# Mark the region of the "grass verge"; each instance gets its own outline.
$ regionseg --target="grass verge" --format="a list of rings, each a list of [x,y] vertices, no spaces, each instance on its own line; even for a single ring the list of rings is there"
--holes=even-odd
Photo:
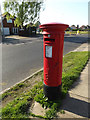
[[[66,34],[77,34],[77,31],[66,31]],[[90,31],[80,31],[80,34],[90,34]]]
[[[28,79],[18,84],[17,84],[10,89],[5,92],[4,93],[0,95],[0,102],[2,99],[2,105],[3,107],[6,106],[7,103],[22,95],[22,94],[27,92],[31,89],[32,89],[34,85],[35,85],[39,82],[43,80],[43,70],[41,70],[41,71],[35,74]]]
[[[72,52],[64,56],[63,61],[63,65],[62,80],[62,96],[60,100],[56,100],[52,101],[48,100],[45,96],[44,98],[44,95],[42,91],[34,97],[34,100],[40,103],[45,109],[50,108],[47,112],[46,110],[46,118],[50,119],[56,116],[57,111],[60,109],[60,106],[62,102],[62,100],[66,95],[71,86],[74,82],[79,76],[81,72],[85,66],[88,60],[90,57],[90,51],[88,55],[88,52]],[[61,110],[61,114],[62,113],[64,114],[64,110],[63,113]],[[88,57],[89,55],[89,58]]]
[[[14,100],[9,103],[3,108],[2,109],[0,112],[0,116],[2,116],[2,118],[28,118],[30,113],[27,112],[29,112],[29,108],[31,105],[35,95],[38,94],[39,94],[40,91],[42,87],[42,81],[40,82],[32,88],[29,92],[25,93],[24,93],[18,97],[14,99]]]
[[[64,56],[63,60],[63,64],[62,81],[62,96],[61,100],[52,101],[48,100],[49,99],[45,97],[43,93],[43,88],[42,90],[43,85],[42,81],[40,82],[32,88],[29,92],[23,93],[17,97],[12,101],[7,104],[0,112],[0,116],[2,116],[2,118],[29,118],[30,116],[30,115],[34,117],[47,118],[47,119],[50,118],[48,119],[55,117],[57,111],[58,111],[63,99],[73,83],[79,76],[81,72],[85,66],[88,60],[90,57],[90,51],[88,55],[88,52],[72,52]],[[40,103],[45,109],[50,108],[47,112],[46,110],[46,115],[44,116],[35,115],[31,113],[30,112],[29,110],[31,105],[33,101],[34,100]],[[16,89],[14,87],[13,91],[17,89],[18,89],[18,87],[16,87]],[[19,88],[21,85],[23,87],[25,86],[22,84],[20,85],[19,84]],[[4,95],[3,99],[5,97]],[[9,96],[9,91],[8,94]],[[88,57],[89,55],[89,58]],[[26,87],[26,84],[25,85]]]

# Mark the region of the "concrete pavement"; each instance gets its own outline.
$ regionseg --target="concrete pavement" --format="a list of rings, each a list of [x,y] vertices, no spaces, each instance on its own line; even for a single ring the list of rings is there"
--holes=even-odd
[[[72,88],[71,88],[66,96],[67,97],[63,100],[62,107],[61,105],[60,110],[64,110],[65,112],[65,114],[61,114],[59,111],[57,114],[57,118],[73,118],[71,119],[78,118],[84,118],[85,120],[89,118],[90,116],[90,111],[89,113],[90,109],[89,107],[90,105],[90,95],[89,91],[90,87],[90,83],[89,79],[90,75],[88,73],[88,69],[90,65],[90,60],[89,60],[87,65],[85,67],[81,73],[80,77],[77,80],[72,86]],[[32,110],[33,113],[39,115],[44,115],[45,111],[46,110],[42,109],[40,104],[37,104],[35,101],[35,104]],[[74,50],[75,51],[88,51],[88,49],[90,45],[89,45],[86,43],[82,44],[81,46]]]
[[[86,118],[86,119],[90,117],[90,111],[89,113],[90,109],[89,107],[90,105],[90,95],[89,91],[90,85],[89,77],[90,79],[90,74],[88,74],[88,69],[90,65],[90,60],[89,60],[87,65],[86,65],[84,69],[81,73],[80,77],[77,80],[72,86],[72,87],[69,91],[66,97],[63,101],[62,107],[60,109],[64,110],[65,112],[65,114],[61,114],[59,111],[57,114],[59,118]],[[90,45],[86,43],[83,44],[75,50],[73,51],[88,51],[88,49]]]
[[[78,80],[75,82],[74,83],[72,86],[72,87],[71,91],[70,89],[66,97],[63,101],[62,107],[60,109],[64,110],[65,112],[65,114],[61,114],[60,112],[57,113],[58,117],[63,118],[88,118],[89,116],[89,111],[90,97],[88,91],[89,86],[90,88],[90,83],[88,77],[89,77],[88,74],[88,67],[90,64],[90,60],[83,71],[82,71],[80,76]]]

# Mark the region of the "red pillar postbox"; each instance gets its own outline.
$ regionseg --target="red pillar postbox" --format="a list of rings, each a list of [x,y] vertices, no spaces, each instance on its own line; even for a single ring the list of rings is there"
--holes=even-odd
[[[58,23],[48,23],[50,24],[46,24],[40,25],[40,27],[43,31],[43,37],[44,45],[43,43],[44,49],[44,92],[45,96],[46,96],[50,99],[55,99],[59,97],[60,97],[61,90],[61,86],[62,82],[61,83],[62,75],[62,66],[63,54],[63,50],[64,36],[64,32],[68,26],[69,25]]]

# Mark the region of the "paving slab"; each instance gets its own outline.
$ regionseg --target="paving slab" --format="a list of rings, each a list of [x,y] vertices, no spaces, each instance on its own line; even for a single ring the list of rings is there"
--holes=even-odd
[[[80,76],[79,79],[78,78],[76,82],[74,82],[74,84],[72,86],[71,90],[69,90],[68,94],[67,94],[65,99],[63,101],[62,106],[63,107],[59,108],[65,111],[65,114],[61,114],[59,111],[57,114],[59,118],[84,118],[86,119],[90,117],[89,108],[90,110],[89,105],[90,107],[90,96],[88,91],[90,87],[90,82],[88,78],[88,64],[87,64],[84,70],[82,71]],[[90,65],[90,61],[88,62]]]
[[[83,97],[72,94],[68,93],[70,94],[67,94],[66,99],[63,100],[62,107],[60,109],[65,111],[65,114],[61,114],[60,112],[57,113],[58,117],[63,118],[87,118],[88,116],[88,103],[87,101],[86,103],[87,99],[85,101],[85,97],[84,99]]]
[[[78,118],[82,118],[82,116],[77,115],[73,113],[69,112],[65,110],[65,114],[57,113],[58,117],[56,118],[66,118],[64,119],[69,118],[69,119],[70,120],[70,118],[76,118],[74,119]]]
[[[68,91],[70,92],[81,96],[84,97],[88,98],[89,97],[90,98],[88,95],[88,88],[90,85],[90,81],[88,79],[88,65],[86,65],[85,69],[82,71],[80,76],[78,80],[75,82],[74,83],[72,86],[72,89]]]
[[[32,110],[30,110],[33,114],[38,115],[44,116],[45,112],[45,110],[39,103],[35,101],[34,105],[32,106]]]
[[[86,97],[88,100],[88,89],[86,85],[80,84],[80,86],[79,86],[69,92],[72,93],[73,93],[83,97]],[[90,99],[90,98],[89,97],[89,99]]]

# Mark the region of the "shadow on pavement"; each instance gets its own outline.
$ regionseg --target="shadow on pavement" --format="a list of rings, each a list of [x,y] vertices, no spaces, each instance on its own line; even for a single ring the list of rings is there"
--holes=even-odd
[[[66,99],[63,100],[63,106],[60,108],[62,109],[75,114],[83,117],[87,117],[90,118],[90,103],[86,102],[82,100],[77,99],[69,96],[69,94],[67,94]],[[74,115],[74,117],[75,117],[75,116]]]
[[[9,36],[11,37],[7,36],[9,37],[3,37],[2,40],[2,44],[7,44],[7,45],[11,44],[15,45],[20,44],[24,44],[29,43],[36,40],[41,39],[42,39],[42,35],[38,35],[29,37],[26,37],[26,38],[22,36],[17,36],[17,35],[13,37]],[[16,36],[16,40],[15,38]],[[21,39],[21,37],[22,37],[22,38]]]
[[[8,44],[6,45],[13,44],[22,44],[23,43],[24,44],[30,42],[32,42],[32,40],[23,40],[11,38],[3,38],[2,40],[2,44]]]

